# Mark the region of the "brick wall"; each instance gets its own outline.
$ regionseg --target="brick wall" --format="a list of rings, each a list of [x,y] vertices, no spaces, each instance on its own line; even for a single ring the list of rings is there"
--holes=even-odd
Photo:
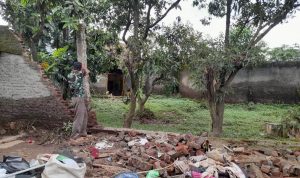
[[[0,118],[0,122],[4,122],[20,120],[28,120],[28,123],[46,127],[60,125],[64,122],[71,119],[66,106],[66,102],[60,100],[60,96],[47,80],[43,80],[37,66],[24,58],[23,56],[5,53],[2,53],[0,57]]]
[[[62,98],[59,90],[55,88],[49,80],[44,76],[42,71],[37,63],[30,61],[28,56],[23,50],[18,38],[6,27],[0,26],[0,125],[4,125],[5,123],[14,121],[15,122],[25,123],[31,125],[41,126],[45,128],[49,128],[57,126],[62,126],[62,123],[67,121],[72,120],[72,114],[67,107],[69,105]]]

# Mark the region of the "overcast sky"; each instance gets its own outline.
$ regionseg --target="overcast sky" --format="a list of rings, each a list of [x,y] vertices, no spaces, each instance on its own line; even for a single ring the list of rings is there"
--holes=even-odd
[[[214,37],[218,36],[220,32],[224,32],[225,24],[225,19],[214,18],[209,26],[203,26],[199,20],[208,14],[205,10],[200,10],[196,7],[192,7],[192,0],[186,0],[181,3],[182,10],[172,10],[164,20],[163,23],[167,24],[171,24],[175,21],[177,16],[180,16],[183,22],[187,23],[188,22],[197,30],[202,32],[206,35],[210,35],[210,36]],[[296,43],[300,44],[300,12],[297,12],[294,18],[288,20],[288,23],[281,24],[272,29],[263,39],[270,47],[278,47],[284,44],[288,45],[292,45]],[[7,24],[0,16],[0,25],[4,25]]]

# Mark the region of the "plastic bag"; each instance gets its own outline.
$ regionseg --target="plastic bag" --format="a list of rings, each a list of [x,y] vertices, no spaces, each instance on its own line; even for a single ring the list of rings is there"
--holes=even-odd
[[[74,166],[72,162],[72,164],[68,164],[70,163],[66,161],[65,164],[56,158],[60,155],[52,155],[48,162],[46,163],[45,168],[42,174],[42,178],[52,178],[56,177],[63,178],[84,178],[85,173],[86,171],[86,167],[85,163],[78,164],[78,167]],[[64,159],[67,160],[67,159],[68,158]]]
[[[121,173],[117,175],[113,178],[139,178],[137,174],[135,173]]]
[[[24,159],[20,157],[14,156],[3,156],[3,161],[4,162],[0,163],[0,167],[1,169],[5,169],[7,172],[7,174],[15,173],[16,172],[30,168],[30,166],[28,162]]]
[[[159,176],[159,172],[154,170],[151,170],[147,173],[146,178],[158,178]]]

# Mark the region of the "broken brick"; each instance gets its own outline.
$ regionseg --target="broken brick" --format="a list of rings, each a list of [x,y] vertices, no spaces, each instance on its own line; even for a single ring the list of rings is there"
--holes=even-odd
[[[278,167],[274,167],[273,169],[272,167],[271,174],[273,176],[280,177],[281,175],[280,169]]]
[[[296,157],[300,156],[300,151],[295,151],[294,154]]]
[[[156,161],[153,165],[154,169],[158,169],[162,168],[159,161]]]
[[[271,156],[276,157],[280,156],[279,155],[278,152],[274,150],[274,151],[271,152]]]
[[[268,174],[271,170],[271,166],[267,165],[262,165],[261,167],[261,171],[264,173]]]
[[[187,145],[187,146],[191,148],[195,149],[199,150],[197,149],[201,149],[201,144],[196,143],[195,141],[190,141],[192,142],[188,142]]]
[[[185,155],[189,154],[188,147],[189,146],[182,144],[178,144],[180,145],[176,146],[175,151],[176,149],[177,153],[179,153]]]
[[[205,153],[200,149],[196,151],[196,156],[204,155]]]

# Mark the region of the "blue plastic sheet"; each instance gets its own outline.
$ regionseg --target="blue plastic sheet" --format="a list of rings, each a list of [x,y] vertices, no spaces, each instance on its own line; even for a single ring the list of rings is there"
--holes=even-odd
[[[117,175],[113,178],[139,178],[137,174],[135,173],[121,173]]]

